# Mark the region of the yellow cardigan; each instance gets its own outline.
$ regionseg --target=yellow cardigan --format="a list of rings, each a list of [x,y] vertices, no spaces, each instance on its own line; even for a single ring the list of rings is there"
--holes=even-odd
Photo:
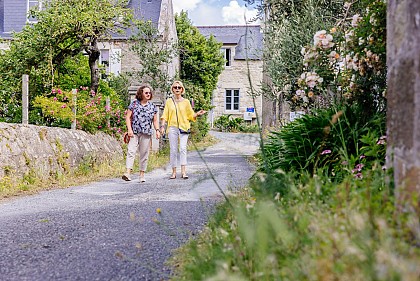
[[[167,99],[161,119],[165,120],[167,123],[167,129],[171,126],[178,127],[182,129],[186,131],[190,128],[190,121],[196,121],[196,118],[194,116],[195,112],[193,110],[189,100],[184,98],[181,102],[176,102],[177,113],[176,115],[175,105],[173,100],[171,98]],[[179,126],[177,121],[177,114],[178,116]]]

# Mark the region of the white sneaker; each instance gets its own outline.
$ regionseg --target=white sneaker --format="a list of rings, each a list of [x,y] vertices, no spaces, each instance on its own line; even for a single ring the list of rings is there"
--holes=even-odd
[[[144,177],[140,177],[139,180],[140,184],[141,183],[145,182],[145,178]]]
[[[122,179],[126,181],[131,181],[131,179],[129,175],[127,174],[123,174]]]

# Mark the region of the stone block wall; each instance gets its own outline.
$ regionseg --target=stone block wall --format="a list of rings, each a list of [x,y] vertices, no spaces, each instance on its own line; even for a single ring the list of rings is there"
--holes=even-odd
[[[232,60],[232,65],[223,70],[219,77],[217,87],[213,96],[213,104],[215,107],[213,110],[213,116],[211,116],[213,122],[218,117],[222,115],[232,114],[232,117],[243,117],[248,107],[254,107],[252,98],[249,94],[250,90],[250,84],[248,78],[248,72],[247,65],[245,60]],[[259,93],[263,79],[263,64],[261,60],[251,60],[249,63],[249,68],[252,84],[257,93]],[[225,109],[225,89],[239,89],[239,111],[229,111]],[[262,96],[256,96],[256,110],[258,113],[260,119],[262,115]],[[232,51],[232,57],[234,57],[234,53]]]
[[[21,177],[26,174],[30,173],[40,178],[47,178],[51,175],[68,171],[76,168],[85,161],[94,161],[98,163],[105,161],[122,159],[124,157],[122,147],[122,143],[114,138],[104,133],[98,133],[93,135],[80,130],[75,130],[51,127],[4,123],[0,123],[0,179],[6,176],[16,176]]]

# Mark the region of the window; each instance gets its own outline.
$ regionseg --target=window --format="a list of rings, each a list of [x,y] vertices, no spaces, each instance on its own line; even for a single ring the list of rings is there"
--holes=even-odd
[[[36,22],[37,20],[37,19],[29,15],[29,11],[34,9],[41,10],[42,8],[42,0],[27,0],[27,6],[28,22]]]
[[[231,66],[231,49],[229,48],[224,48],[223,47],[222,52],[224,56],[225,62],[225,66]]]
[[[113,73],[115,75],[119,75],[121,71],[121,49],[101,49],[100,52],[100,56],[99,63],[102,64],[105,70],[105,74],[101,76],[103,77],[101,78],[106,78],[106,77],[109,73]]]
[[[225,96],[225,110],[239,110],[239,90],[235,89],[226,89]]]

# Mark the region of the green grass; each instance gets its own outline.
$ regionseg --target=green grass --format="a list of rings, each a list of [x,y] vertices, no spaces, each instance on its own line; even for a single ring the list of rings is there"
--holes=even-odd
[[[384,190],[386,174],[381,171],[375,171],[364,180],[360,181],[350,177],[338,185],[328,182],[328,178],[314,177],[302,184],[298,183],[289,187],[293,190],[283,198],[277,194],[271,197],[256,194],[248,187],[232,198],[233,208],[226,204],[220,205],[216,213],[200,235],[178,250],[169,263],[175,268],[175,276],[170,280],[414,280],[418,280],[420,273],[420,256],[418,224],[419,216],[412,213],[402,220],[397,215],[389,188]],[[334,189],[327,195],[322,195],[323,188]]]

